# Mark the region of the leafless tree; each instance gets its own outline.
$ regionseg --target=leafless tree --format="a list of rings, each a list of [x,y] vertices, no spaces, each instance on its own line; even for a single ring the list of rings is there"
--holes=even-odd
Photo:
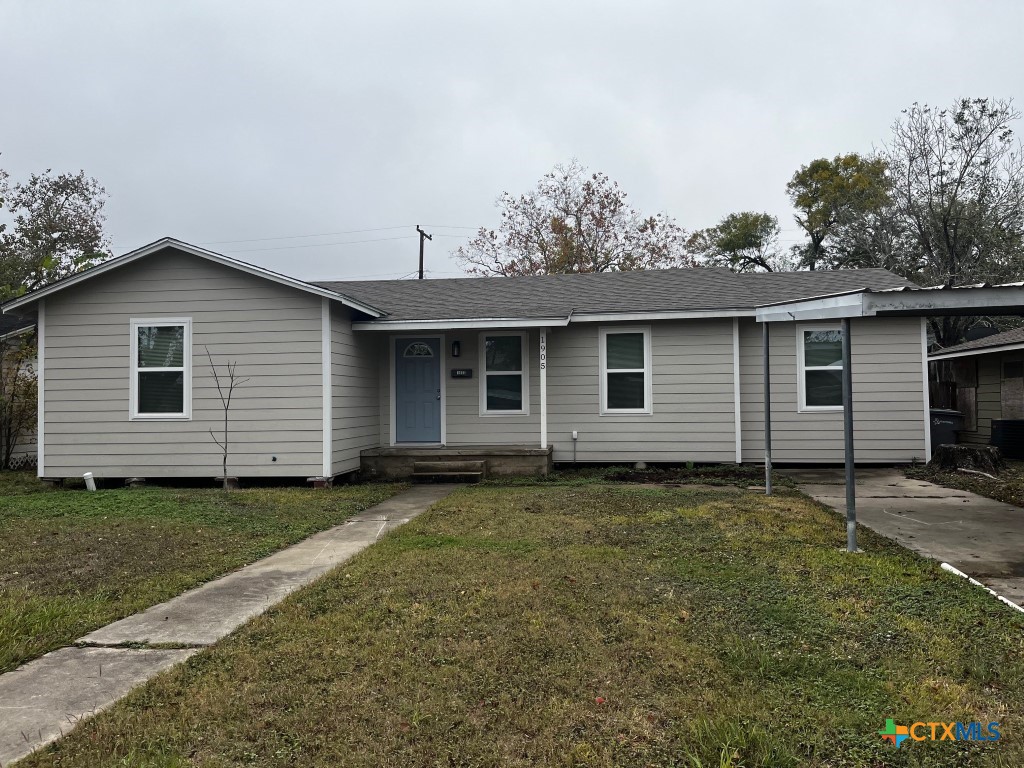
[[[1024,269],[1024,152],[1010,125],[1021,116],[1008,99],[960,99],[949,110],[914,103],[893,126],[893,136],[882,152],[888,164],[897,214],[905,221],[914,242],[899,271],[925,284],[958,285],[1019,280]],[[973,318],[930,318],[931,329],[942,347],[959,342]]]
[[[454,255],[468,273],[486,276],[509,276],[637,270],[693,265],[685,247],[686,234],[674,219],[663,213],[645,216],[631,206],[624,191],[605,174],[589,172],[575,160],[566,165],[557,165],[539,181],[535,189],[518,197],[505,191],[498,199],[497,205],[501,210],[501,224],[497,230],[482,228],[470,242],[456,250]]]
[[[222,474],[223,488],[227,491],[230,487],[227,470],[229,455],[229,424],[230,408],[235,388],[240,386],[249,381],[249,378],[239,378],[236,371],[237,362],[229,361],[226,365],[225,380],[222,385],[221,375],[218,371],[208,347],[204,347],[222,406],[223,414],[223,440],[219,439],[212,428],[209,431],[212,438],[222,451]]]

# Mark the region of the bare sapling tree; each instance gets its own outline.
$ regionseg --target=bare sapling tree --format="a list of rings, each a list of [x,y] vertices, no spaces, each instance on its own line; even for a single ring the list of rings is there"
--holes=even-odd
[[[219,440],[212,427],[209,431],[212,438],[222,451],[222,480],[224,490],[229,490],[231,486],[228,476],[229,444],[229,423],[231,403],[235,389],[249,381],[249,378],[239,378],[236,371],[237,362],[229,361],[226,365],[223,384],[221,375],[218,371],[208,347],[204,346],[223,410],[223,437]]]

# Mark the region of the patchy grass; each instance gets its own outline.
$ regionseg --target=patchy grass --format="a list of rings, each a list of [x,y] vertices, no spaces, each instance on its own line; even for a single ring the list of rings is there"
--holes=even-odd
[[[25,768],[49,766],[707,766],[971,766],[1024,764],[1020,733],[1024,727],[1024,621],[987,595],[868,530],[860,531],[864,555],[846,555],[840,518],[792,491],[769,497],[729,490],[588,485],[466,488],[179,668],[163,674],[49,749],[25,760]],[[876,734],[889,717],[903,724],[944,720],[1001,721],[1004,740],[996,743],[921,742],[893,749]]]
[[[947,487],[972,492],[993,499],[1014,505],[1024,507],[1024,461],[1006,460],[1004,468],[1000,471],[995,479],[972,473],[943,470],[926,465],[906,468],[905,473],[908,477],[935,483]]]
[[[393,495],[402,486],[378,484],[340,487],[331,491],[291,488],[248,490],[227,493],[217,490],[173,489],[115,490],[90,493],[80,490],[48,490],[26,473],[1,473],[0,478],[0,656],[0,673],[70,642],[93,629],[171,597],[342,521],[353,514]]]

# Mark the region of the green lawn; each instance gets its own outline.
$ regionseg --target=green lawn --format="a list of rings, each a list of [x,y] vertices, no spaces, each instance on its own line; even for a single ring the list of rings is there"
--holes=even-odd
[[[74,640],[93,629],[164,600],[333,525],[395,493],[403,486],[380,484],[341,487],[327,492],[301,488],[244,490],[240,491],[158,489],[87,492],[83,490],[46,490],[32,476],[22,473],[1,473],[0,484],[0,673]]]
[[[848,556],[840,518],[789,490],[770,499],[740,489],[548,483],[544,485],[466,488],[176,670],[161,675],[48,750],[27,759],[23,766],[489,766],[500,765],[613,766],[964,766],[1024,764],[1024,621],[989,596],[869,531],[859,532],[865,554]],[[889,717],[901,724],[956,720],[1001,721],[1004,740],[994,743],[926,742],[887,746],[877,734]]]

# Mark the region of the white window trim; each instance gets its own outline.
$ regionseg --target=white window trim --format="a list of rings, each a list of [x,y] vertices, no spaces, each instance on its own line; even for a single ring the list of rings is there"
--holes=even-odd
[[[843,406],[810,406],[806,404],[806,378],[805,374],[807,370],[837,370],[842,371],[842,366],[805,366],[804,331],[841,331],[841,325],[837,323],[826,323],[822,324],[796,324],[796,333],[797,384],[798,392],[798,413],[816,413],[843,412]]]
[[[529,393],[529,333],[521,331],[481,331],[478,338],[480,378],[479,383],[479,416],[484,417],[519,416],[529,415],[530,398]],[[485,343],[487,337],[519,337],[521,341],[521,371],[493,371],[490,375],[511,375],[520,374],[522,378],[522,399],[523,407],[519,410],[488,410],[486,391],[488,372],[486,368],[486,348]]]
[[[651,326],[612,326],[599,328],[599,365],[600,415],[653,415],[652,357]],[[608,407],[607,402],[608,391],[607,382],[607,336],[621,333],[642,333],[644,346],[644,361],[645,367],[641,369],[613,369],[613,372],[644,372],[645,398],[645,408],[639,409],[613,409]]]
[[[189,421],[192,417],[192,318],[160,318],[130,318],[130,356],[129,419],[135,421]],[[138,361],[138,328],[152,326],[184,326],[183,368],[184,372],[183,412],[175,414],[150,414],[138,412],[137,387],[139,370]],[[142,370],[149,372],[176,371],[179,368],[162,368],[148,367]]]

